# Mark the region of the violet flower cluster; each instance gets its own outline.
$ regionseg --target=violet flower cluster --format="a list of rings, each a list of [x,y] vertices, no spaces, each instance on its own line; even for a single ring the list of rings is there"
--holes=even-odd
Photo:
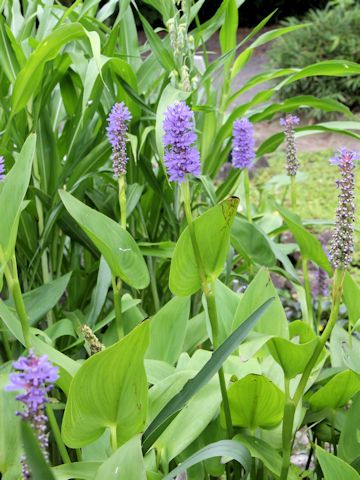
[[[297,116],[289,114],[280,119],[280,125],[285,126],[286,152],[287,165],[286,166],[288,176],[295,176],[299,167],[296,148],[294,126],[299,124],[300,120]]]
[[[322,269],[323,268],[318,268],[316,272],[316,276],[317,290],[319,296],[326,297],[329,295],[329,289],[328,284],[329,278],[327,272]]]
[[[27,357],[21,357],[13,363],[13,367],[19,371],[10,375],[10,383],[6,388],[7,391],[22,390],[15,398],[24,404],[24,410],[16,413],[23,419],[30,423],[38,439],[43,454],[46,460],[48,460],[48,436],[46,432],[46,428],[47,418],[45,414],[45,406],[48,401],[47,396],[47,392],[51,389],[53,384],[58,379],[58,367],[52,365],[48,360],[46,355],[40,357],[36,356],[31,349]],[[26,458],[22,457],[21,461],[22,465],[22,477],[26,480],[31,479],[31,477],[27,463]]]
[[[5,176],[5,172],[4,157],[2,156],[0,156],[0,181],[4,180]]]
[[[107,133],[109,141],[112,146],[113,169],[115,177],[118,177],[122,174],[126,174],[126,166],[128,159],[126,149],[126,141],[128,129],[128,125],[132,118],[131,113],[123,102],[115,103],[108,117],[108,122]]]
[[[240,169],[249,168],[251,167],[252,163],[256,156],[254,149],[255,144],[254,135],[254,130],[253,125],[248,119],[244,118],[235,121],[233,127],[233,137],[232,160],[233,166]]]
[[[169,106],[165,112],[163,125],[164,131],[164,135],[163,140],[165,148],[164,162],[169,176],[169,180],[181,183],[185,180],[186,174],[200,175],[200,156],[198,151],[194,144],[197,138],[194,128],[194,115],[190,108],[183,102],[178,102]]]
[[[354,174],[355,164],[360,158],[356,152],[341,148],[337,153],[335,157],[330,160],[330,164],[339,165],[341,178],[335,182],[340,191],[338,197],[338,206],[336,212],[336,223],[332,238],[330,252],[329,252],[332,263],[335,268],[346,268],[351,264],[354,247],[354,237],[355,207],[354,184]]]

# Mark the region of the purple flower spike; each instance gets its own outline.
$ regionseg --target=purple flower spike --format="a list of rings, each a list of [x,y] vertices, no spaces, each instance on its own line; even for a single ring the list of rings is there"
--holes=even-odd
[[[355,163],[360,159],[360,155],[355,152],[342,147],[337,153],[335,157],[330,160],[330,163],[340,167],[341,179],[335,182],[340,191],[338,197],[338,206],[336,212],[336,223],[332,238],[330,251],[329,253],[334,267],[337,268],[341,267],[346,268],[351,264],[354,247],[354,242],[353,235],[354,231],[355,213],[354,176]]]
[[[108,122],[107,133],[109,141],[112,146],[113,154],[113,169],[115,177],[119,177],[119,175],[126,173],[126,166],[128,159],[126,151],[126,138],[128,130],[128,123],[131,121],[132,117],[130,112],[123,102],[115,103],[108,117]]]
[[[289,114],[284,117],[280,119],[280,125],[285,127],[286,149],[287,164],[286,166],[287,172],[289,176],[295,176],[299,167],[299,163],[297,157],[294,126],[299,124],[300,120],[297,116]]]
[[[5,176],[5,169],[4,160],[3,156],[0,156],[0,181],[4,180]]]
[[[329,295],[329,290],[328,286],[329,278],[327,272],[320,268],[318,268],[316,272],[316,276],[317,290],[319,296],[326,297]]]
[[[194,131],[194,115],[190,108],[183,102],[177,102],[166,109],[164,116],[163,128],[165,133],[163,139],[165,149],[164,162],[169,175],[169,180],[181,183],[185,180],[185,175],[188,173],[198,176],[200,175],[200,156],[197,148],[193,145],[196,141],[197,137]]]
[[[233,128],[233,138],[232,161],[234,167],[242,169],[251,167],[252,163],[256,156],[254,150],[255,143],[254,138],[254,130],[253,125],[248,119],[244,118],[235,121]]]
[[[45,413],[45,406],[48,401],[47,396],[47,392],[52,388],[52,384],[58,379],[58,367],[53,366],[48,360],[46,355],[39,357],[30,350],[27,357],[21,357],[13,363],[13,367],[19,371],[10,375],[10,384],[5,387],[6,391],[21,390],[24,392],[16,396],[16,399],[23,403],[25,407],[22,412],[17,412],[17,414],[30,423],[39,441],[40,446],[44,456],[48,461],[48,437],[46,431],[46,427],[47,419]],[[21,457],[22,469],[22,478],[26,480],[32,479],[27,464],[26,457]]]

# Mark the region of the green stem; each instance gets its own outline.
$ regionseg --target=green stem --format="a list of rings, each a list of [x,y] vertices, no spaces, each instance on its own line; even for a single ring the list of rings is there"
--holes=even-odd
[[[252,223],[251,207],[250,194],[250,190],[249,173],[247,168],[246,168],[242,171],[244,171],[244,184],[246,203],[246,208],[247,216],[249,223]]]
[[[188,180],[188,179],[181,185],[183,197],[185,213],[189,229],[190,236],[197,265],[203,292],[206,298],[212,333],[212,339],[214,351],[218,347],[219,343],[218,336],[218,321],[215,297],[214,292],[214,283],[209,287],[201,255],[197,241],[192,217],[190,201],[190,192]],[[228,437],[231,438],[233,433],[230,409],[227,393],[225,378],[223,368],[221,367],[218,373],[221,392],[223,403]]]
[[[10,268],[7,264],[4,270],[5,275],[8,286],[13,298],[15,303],[15,307],[21,324],[24,340],[24,344],[26,348],[30,348],[31,344],[30,337],[30,329],[29,322],[24,303],[18,277],[17,267],[15,254],[11,262],[13,268]]]
[[[2,342],[7,359],[8,360],[12,360],[12,354],[10,344],[8,338],[7,331],[3,331],[1,335]]]
[[[125,230],[126,228],[127,223],[126,202],[126,179],[125,174],[121,174],[118,178],[119,196],[120,213],[121,219],[121,225]]]
[[[291,201],[292,209],[295,210],[296,208],[296,199],[297,195],[296,188],[296,177],[297,176],[294,175],[290,176],[291,184]]]
[[[292,431],[293,427],[295,409],[301,400],[312,371],[325,345],[329,338],[338,318],[339,309],[341,302],[345,270],[336,268],[334,276],[332,295],[332,307],[329,320],[323,333],[319,339],[319,342],[316,347],[304,370],[296,390],[293,398],[294,410],[284,411],[283,425],[283,436],[284,434],[284,430]],[[283,452],[283,462],[280,480],[286,480],[290,464],[290,456],[289,452]]]
[[[121,301],[121,288],[122,284],[120,279],[115,280],[117,279],[113,275],[112,280],[114,303],[115,317],[117,333],[119,341],[124,335],[124,332],[122,320]]]
[[[318,298],[317,319],[316,332],[317,333],[317,335],[320,330],[321,323],[322,309],[322,303],[323,299],[322,295],[319,295]]]
[[[289,379],[285,378],[285,398],[284,415],[282,435],[282,442],[283,462],[281,472],[281,480],[286,480],[290,466],[290,461],[292,445],[292,433],[295,411],[295,405],[290,396],[289,383]]]
[[[59,427],[53,410],[51,406],[51,405],[48,404],[46,408],[47,417],[48,417],[50,425],[52,431],[60,454],[63,462],[66,463],[71,463],[71,459],[70,458],[68,452],[62,439]]]
[[[114,453],[116,451],[118,447],[117,442],[117,430],[116,425],[114,425],[108,428],[110,428],[111,442],[111,446]]]
[[[306,297],[306,301],[308,317],[308,321],[314,328],[316,331],[316,326],[314,320],[313,310],[312,303],[312,295],[308,269],[308,259],[303,257],[302,261],[302,265],[304,284],[305,293]]]

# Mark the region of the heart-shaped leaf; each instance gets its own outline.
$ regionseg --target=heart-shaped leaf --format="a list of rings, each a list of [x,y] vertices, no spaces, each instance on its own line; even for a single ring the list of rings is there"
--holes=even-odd
[[[237,209],[239,199],[235,197],[231,197],[220,204],[213,207],[197,218],[193,222],[195,233],[206,275],[210,279],[216,279],[223,269],[229,247],[230,233],[231,228]],[[199,274],[190,235],[188,226],[181,235],[176,245],[171,263],[169,284],[171,290],[175,295],[182,296],[188,296],[200,289],[201,285]]]
[[[115,431],[118,445],[124,443],[134,435],[142,431],[145,423],[147,404],[147,383],[144,365],[144,356],[149,340],[149,322],[144,322],[121,340],[112,346],[86,360],[73,378],[65,410],[62,427],[62,435],[66,444],[73,448],[79,448],[94,441],[102,435],[106,428]]]
[[[283,392],[269,380],[262,375],[250,374],[232,384],[228,390],[228,395],[232,421],[234,425],[252,430],[258,428],[271,429],[278,425],[281,421],[283,416],[284,402],[284,396]],[[224,420],[223,409],[221,413],[222,420]]]

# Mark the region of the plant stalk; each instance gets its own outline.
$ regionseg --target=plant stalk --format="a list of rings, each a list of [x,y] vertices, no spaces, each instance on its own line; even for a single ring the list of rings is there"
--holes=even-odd
[[[245,168],[244,171],[244,187],[245,191],[246,207],[247,216],[249,223],[252,223],[251,207],[250,194],[250,190],[249,173],[247,168]]]
[[[345,270],[341,268],[335,270],[332,294],[332,307],[329,319],[325,329],[314,351],[305,368],[292,400],[294,408],[289,410],[285,405],[283,423],[283,441],[284,439],[284,431],[292,432],[294,420],[295,410],[301,400],[312,371],[325,345],[329,338],[338,318],[339,309],[341,302]],[[287,480],[288,473],[290,465],[290,457],[291,451],[287,451],[283,453],[283,461],[280,480]]]
[[[302,262],[302,267],[303,273],[304,285],[306,300],[308,318],[308,322],[313,326],[315,331],[316,331],[316,323],[314,319],[313,309],[312,302],[312,297],[311,286],[309,277],[308,264],[308,259],[303,257]]]
[[[48,417],[51,429],[53,433],[54,437],[56,443],[61,457],[63,462],[66,463],[72,463],[65,445],[61,437],[60,429],[59,428],[53,409],[51,405],[47,405],[46,408],[47,417]]]
[[[212,333],[212,340],[214,351],[218,346],[218,321],[216,304],[214,292],[214,283],[209,285],[206,275],[201,255],[197,241],[192,217],[190,201],[190,192],[188,180],[187,178],[186,181],[181,185],[185,212],[192,244],[203,292],[205,296],[207,304]],[[231,415],[227,393],[225,378],[223,368],[221,367],[218,373],[220,386],[224,409],[228,438],[231,439],[233,434]]]
[[[291,187],[290,185],[291,195],[291,201],[292,209],[294,210],[296,209],[297,197],[296,181],[296,177],[295,175],[291,175],[290,177],[291,181]]]
[[[118,178],[118,183],[119,191],[118,193],[119,197],[120,213],[121,221],[121,225],[125,230],[127,225],[126,198],[126,178],[125,174],[120,174]]]
[[[121,291],[122,283],[120,279],[113,276],[112,279],[112,283],[114,303],[115,316],[116,328],[119,341],[124,335],[124,331],[122,318],[121,295]]]

